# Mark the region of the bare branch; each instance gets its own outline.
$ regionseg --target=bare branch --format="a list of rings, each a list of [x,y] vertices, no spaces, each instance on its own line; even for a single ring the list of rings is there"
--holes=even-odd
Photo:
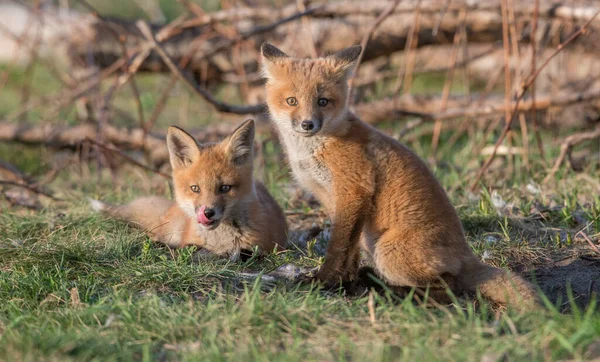
[[[544,178],[543,183],[547,183],[555,174],[571,151],[574,146],[583,142],[595,139],[600,139],[600,126],[597,126],[594,130],[575,134],[569,136],[565,138],[561,145],[561,149],[560,153],[548,175]]]

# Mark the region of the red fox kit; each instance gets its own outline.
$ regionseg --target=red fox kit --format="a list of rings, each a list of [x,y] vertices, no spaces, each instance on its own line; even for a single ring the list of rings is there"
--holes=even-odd
[[[276,248],[283,249],[287,242],[287,229],[284,214],[276,202],[261,183],[253,180],[253,159],[254,121],[249,119],[219,144],[198,145],[193,137],[181,129],[173,126],[168,129],[167,143],[173,174],[173,182],[176,202],[159,197],[144,197],[122,206],[115,206],[91,199],[93,207],[114,217],[133,222],[150,233],[153,239],[174,247],[196,245],[218,255],[226,255],[233,259],[237,258],[241,250],[258,246],[260,250],[269,252]]]
[[[395,140],[359,120],[347,107],[348,89],[347,79],[361,50],[361,46],[355,46],[324,58],[314,59],[299,59],[290,57],[272,45],[264,43],[261,49],[269,111],[285,148],[293,175],[302,186],[313,193],[325,207],[332,219],[332,233],[324,263],[315,278],[329,283],[353,281],[357,278],[361,246],[372,257],[376,271],[386,282],[394,286],[438,289],[447,286],[455,293],[480,291],[485,297],[500,303],[523,301],[528,305],[534,304],[536,297],[533,287],[521,278],[480,262],[467,244],[459,217],[444,191],[428,168],[415,154]]]

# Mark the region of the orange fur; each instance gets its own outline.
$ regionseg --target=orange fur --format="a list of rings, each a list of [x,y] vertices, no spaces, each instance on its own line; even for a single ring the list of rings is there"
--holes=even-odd
[[[258,246],[260,250],[269,252],[276,248],[283,249],[287,243],[287,227],[283,212],[263,185],[253,179],[253,156],[254,122],[250,120],[241,125],[231,136],[219,143],[208,145],[200,145],[186,132],[176,127],[169,127],[167,141],[173,173],[173,181],[176,202],[159,197],[147,197],[138,199],[126,205],[118,206],[109,205],[98,201],[92,201],[94,207],[115,217],[131,221],[150,233],[153,239],[174,247],[196,245],[219,255],[227,255],[234,259],[239,255],[240,250]],[[199,209],[203,205],[215,210],[214,222],[208,226],[201,224],[197,220]],[[224,192],[220,189],[222,185],[231,185],[230,191]]]
[[[291,58],[267,43],[262,46],[263,70],[266,77],[267,101],[271,115],[286,150],[293,174],[300,184],[315,194],[332,216],[332,234],[325,261],[316,278],[327,282],[352,281],[357,277],[361,245],[373,259],[376,271],[388,283],[393,286],[441,289],[448,287],[455,293],[480,290],[485,297],[501,303],[514,303],[521,300],[527,305],[535,304],[536,297],[533,287],[523,279],[479,262],[466,242],[458,215],[441,186],[427,167],[416,155],[398,142],[361,121],[347,109],[347,78],[354,61],[360,53],[360,47],[353,47],[328,57],[311,60]],[[308,131],[302,127],[304,120],[316,126]]]

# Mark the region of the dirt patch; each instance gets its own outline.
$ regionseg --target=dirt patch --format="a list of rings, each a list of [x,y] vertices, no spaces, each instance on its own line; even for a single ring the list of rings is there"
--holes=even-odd
[[[546,267],[540,267],[534,271],[536,283],[553,303],[561,308],[561,310],[570,309],[568,293],[570,288],[574,299],[579,307],[584,307],[589,304],[595,293],[596,299],[600,294],[600,256],[593,255],[588,253],[583,253],[556,261]]]

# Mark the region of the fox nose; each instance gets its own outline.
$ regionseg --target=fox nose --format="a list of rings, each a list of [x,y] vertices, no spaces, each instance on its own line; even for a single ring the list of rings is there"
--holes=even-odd
[[[309,120],[306,120],[301,123],[301,128],[306,131],[310,131],[314,129],[315,127],[315,125],[313,121]]]
[[[209,220],[213,217],[214,217],[216,213],[214,209],[210,208],[205,208],[204,210],[204,214]]]

